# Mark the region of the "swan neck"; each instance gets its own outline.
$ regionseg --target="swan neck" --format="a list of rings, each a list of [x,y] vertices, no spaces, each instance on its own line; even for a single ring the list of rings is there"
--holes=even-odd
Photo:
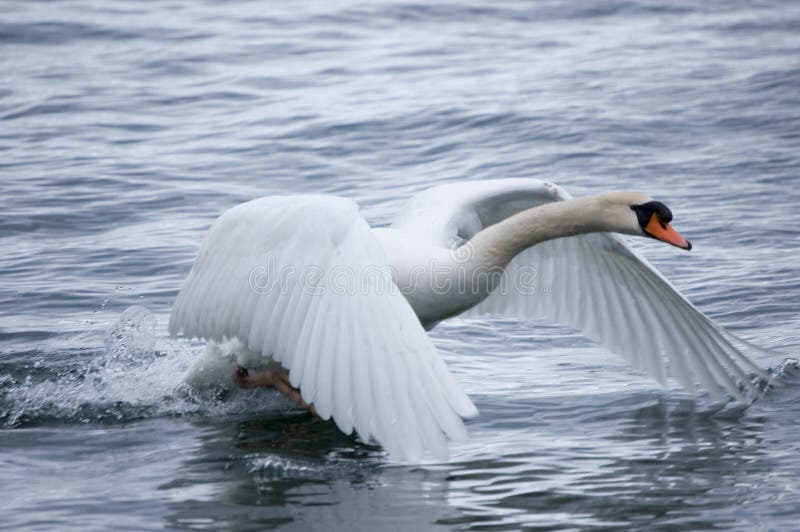
[[[541,205],[518,213],[477,233],[470,241],[476,258],[485,266],[504,268],[517,254],[532,246],[542,242],[558,238],[588,233],[614,230],[604,223],[603,211],[599,201],[594,197],[584,197]]]

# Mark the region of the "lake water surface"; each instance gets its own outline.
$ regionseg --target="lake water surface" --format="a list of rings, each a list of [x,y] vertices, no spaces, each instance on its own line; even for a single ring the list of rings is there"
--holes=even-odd
[[[501,1],[497,2],[256,2],[75,0],[4,2],[0,22],[0,504],[4,528],[33,530],[184,529],[377,530],[659,529],[794,530],[800,520],[800,362],[800,172],[800,2]],[[452,446],[448,464],[392,465],[381,449],[341,434],[335,426],[294,410],[267,391],[198,396],[180,380],[202,344],[167,337],[167,317],[208,225],[228,207],[263,195],[308,192],[339,194],[357,200],[369,221],[383,225],[411,194],[439,182],[531,176],[553,180],[578,195],[622,188],[645,192],[672,206],[676,227],[696,245],[691,254],[645,241],[636,244],[699,307],[738,335],[779,352],[756,360],[773,371],[775,384],[750,409],[725,408],[671,386],[661,388],[613,355],[563,328],[509,321],[452,319],[431,332],[436,345],[482,414],[467,423],[471,442]]]

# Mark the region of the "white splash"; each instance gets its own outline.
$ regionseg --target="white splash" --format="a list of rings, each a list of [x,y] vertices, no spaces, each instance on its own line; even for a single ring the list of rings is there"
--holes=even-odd
[[[156,320],[152,312],[141,306],[134,306],[125,310],[107,330],[103,339],[104,348],[95,357],[70,366],[55,378],[37,381],[29,376],[21,382],[8,382],[0,409],[0,418],[7,427],[49,421],[73,423],[118,422],[161,416],[174,416],[198,414],[216,416],[258,413],[286,409],[287,403],[273,392],[262,390],[210,389],[198,392],[185,383],[184,376],[202,350],[183,341],[156,336]]]

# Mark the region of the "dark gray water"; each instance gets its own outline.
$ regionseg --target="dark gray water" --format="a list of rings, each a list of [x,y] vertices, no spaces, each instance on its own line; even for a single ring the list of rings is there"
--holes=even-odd
[[[739,2],[442,2],[432,6],[394,1],[305,3],[74,0],[67,2],[4,2],[0,8],[0,502],[2,527],[51,530],[194,528],[321,530],[701,529],[792,530],[800,520],[800,363],[788,359],[800,355],[800,3],[787,1]],[[384,223],[411,193],[443,181],[522,176],[552,179],[578,194],[625,188],[649,193],[673,207],[676,227],[696,244],[691,254],[644,242],[638,247],[700,307],[739,335],[783,353],[758,360],[783,387],[770,387],[762,400],[743,412],[658,386],[606,352],[564,329],[503,321],[451,320],[432,332],[435,343],[482,413],[468,423],[471,443],[453,446],[451,462],[413,467],[391,465],[381,451],[295,410],[265,391],[216,396],[193,395],[180,379],[201,345],[166,338],[167,315],[210,221],[234,204],[267,194],[314,191],[353,197],[373,223]]]

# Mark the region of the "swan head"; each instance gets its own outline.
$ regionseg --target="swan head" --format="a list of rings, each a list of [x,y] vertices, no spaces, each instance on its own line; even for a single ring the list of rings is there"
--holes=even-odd
[[[671,210],[663,203],[642,194],[623,192],[614,192],[603,195],[601,200],[605,211],[618,231],[623,233],[653,238],[688,251],[692,248],[692,244],[670,226],[673,216]]]

